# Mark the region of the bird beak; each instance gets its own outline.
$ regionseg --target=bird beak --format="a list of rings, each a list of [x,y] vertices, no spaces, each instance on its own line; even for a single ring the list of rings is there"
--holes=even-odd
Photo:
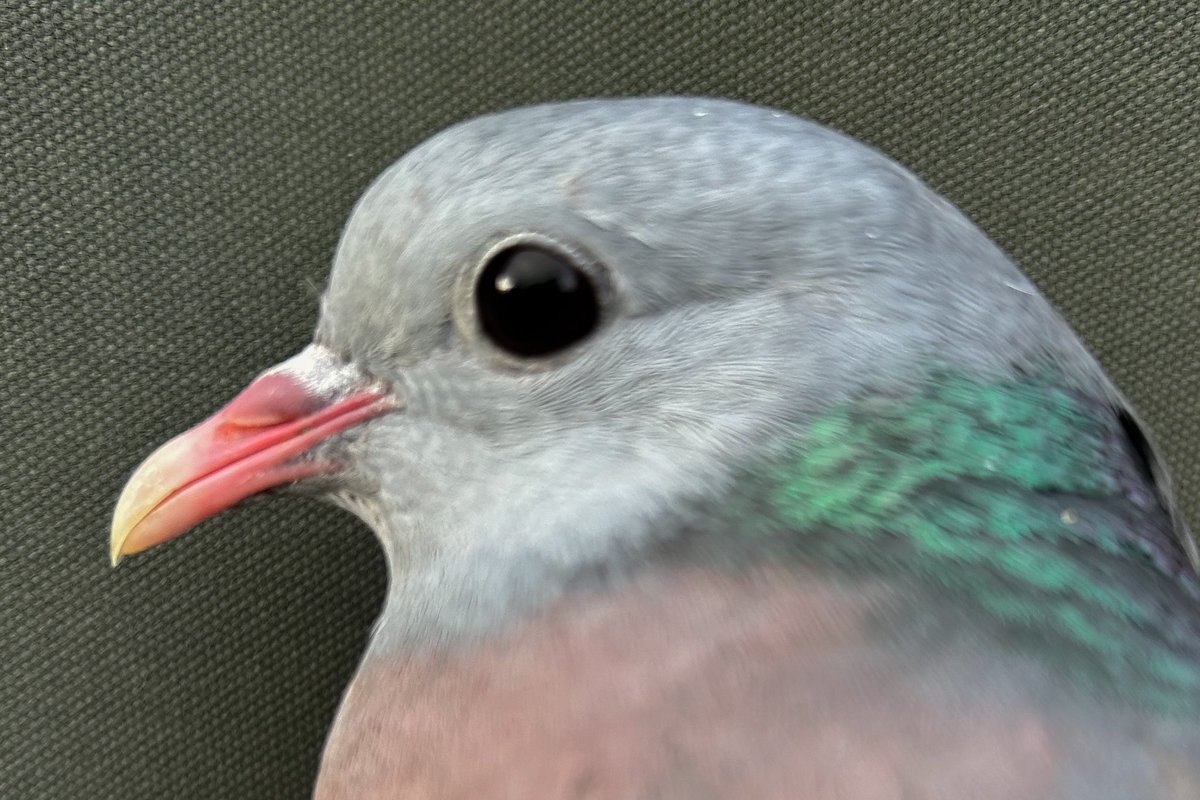
[[[114,567],[121,558],[175,538],[201,522],[251,496],[277,486],[338,470],[339,464],[304,457],[316,444],[393,408],[392,399],[381,386],[368,383],[358,371],[340,362],[325,349],[313,346],[260,376],[215,415],[162,445],[136,469],[120,495],[113,516],[110,556]]]

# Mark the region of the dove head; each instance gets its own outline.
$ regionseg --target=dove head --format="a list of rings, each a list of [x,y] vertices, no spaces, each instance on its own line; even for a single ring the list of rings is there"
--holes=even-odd
[[[347,462],[360,481],[343,480],[332,495],[375,527],[391,562],[393,594],[407,593],[403,607],[480,608],[535,602],[575,571],[636,553],[702,498],[718,496],[734,469],[770,449],[785,431],[863,387],[904,384],[933,358],[979,372],[1003,373],[1049,355],[1087,384],[1099,374],[1073,335],[1020,271],[966,218],[894,161],[834,131],[779,112],[723,101],[675,98],[577,102],[515,110],[462,123],[425,142],[386,171],[365,193],[345,228],[322,307],[315,345],[389,385],[404,409],[372,421]],[[424,591],[440,593],[437,603],[412,601]]]
[[[910,385],[933,361],[978,374],[1004,375],[1051,359],[1068,382],[1095,392],[1111,391],[1094,361],[1024,275],[966,218],[894,161],[838,133],[786,114],[732,102],[692,97],[569,102],[509,111],[464,122],[426,141],[382,174],[364,194],[343,231],[312,347],[264,374],[217,415],[160,448],[132,477],[113,515],[112,558],[153,546],[259,491],[289,484],[322,494],[362,516],[379,535],[391,569],[391,592],[381,631],[479,624],[487,615],[542,601],[587,569],[617,567],[678,526],[704,502],[721,497],[735,474],[849,395]],[[386,625],[388,615],[409,615],[410,625]]]

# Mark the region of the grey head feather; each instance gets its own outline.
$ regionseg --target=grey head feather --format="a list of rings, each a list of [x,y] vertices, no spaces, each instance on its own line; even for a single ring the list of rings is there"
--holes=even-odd
[[[720,491],[733,466],[770,446],[785,425],[809,417],[868,385],[905,384],[933,360],[994,376],[1052,362],[1070,385],[1121,408],[1126,402],[1064,321],[1008,257],[960,212],[892,159],[833,130],[778,111],[704,97],[575,101],[507,111],[461,123],[427,140],[383,173],[362,196],[343,233],[323,305],[316,339],[403,393],[407,411],[376,423],[352,460],[376,488],[337,497],[373,523],[389,556],[393,585],[383,629],[444,633],[485,624],[508,609],[542,601],[578,566],[636,549],[658,533],[655,522],[696,496]],[[608,293],[603,323],[595,335],[560,357],[537,363],[513,363],[488,344],[473,320],[472,276],[498,242],[551,241],[592,268]],[[1194,560],[1195,547],[1176,511],[1177,529]],[[1173,509],[1160,458],[1149,455]]]

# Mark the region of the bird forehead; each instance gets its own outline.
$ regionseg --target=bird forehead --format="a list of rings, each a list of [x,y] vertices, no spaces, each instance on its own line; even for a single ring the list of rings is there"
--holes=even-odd
[[[870,163],[884,161],[865,146],[815,123],[775,111],[733,102],[694,98],[647,98],[572,102],[515,109],[462,122],[428,138],[386,171],[360,202],[357,217],[390,216],[398,208],[435,211],[441,206],[468,206],[490,198],[535,201],[548,192],[557,203],[585,205],[587,201],[643,211],[728,198],[743,190],[787,183],[825,184],[837,171],[870,174]],[[740,202],[754,198],[754,192],[747,192]],[[710,196],[697,198],[696,191],[708,192]]]

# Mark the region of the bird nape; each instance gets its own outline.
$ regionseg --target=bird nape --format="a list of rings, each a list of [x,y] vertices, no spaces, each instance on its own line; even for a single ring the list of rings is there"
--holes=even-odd
[[[270,488],[315,493],[360,515],[377,534],[389,564],[389,597],[329,738],[315,792],[318,798],[951,798],[990,800],[1200,798],[1200,624],[1195,545],[1174,504],[1168,473],[1128,404],[1060,316],[1004,253],[962,214],[891,159],[835,131],[778,111],[699,97],[562,102],[479,117],[435,135],[384,172],[361,197],[341,237],[312,345],[261,376],[215,416],[158,449],[132,476],[113,515],[112,560],[175,538],[200,521]]]

